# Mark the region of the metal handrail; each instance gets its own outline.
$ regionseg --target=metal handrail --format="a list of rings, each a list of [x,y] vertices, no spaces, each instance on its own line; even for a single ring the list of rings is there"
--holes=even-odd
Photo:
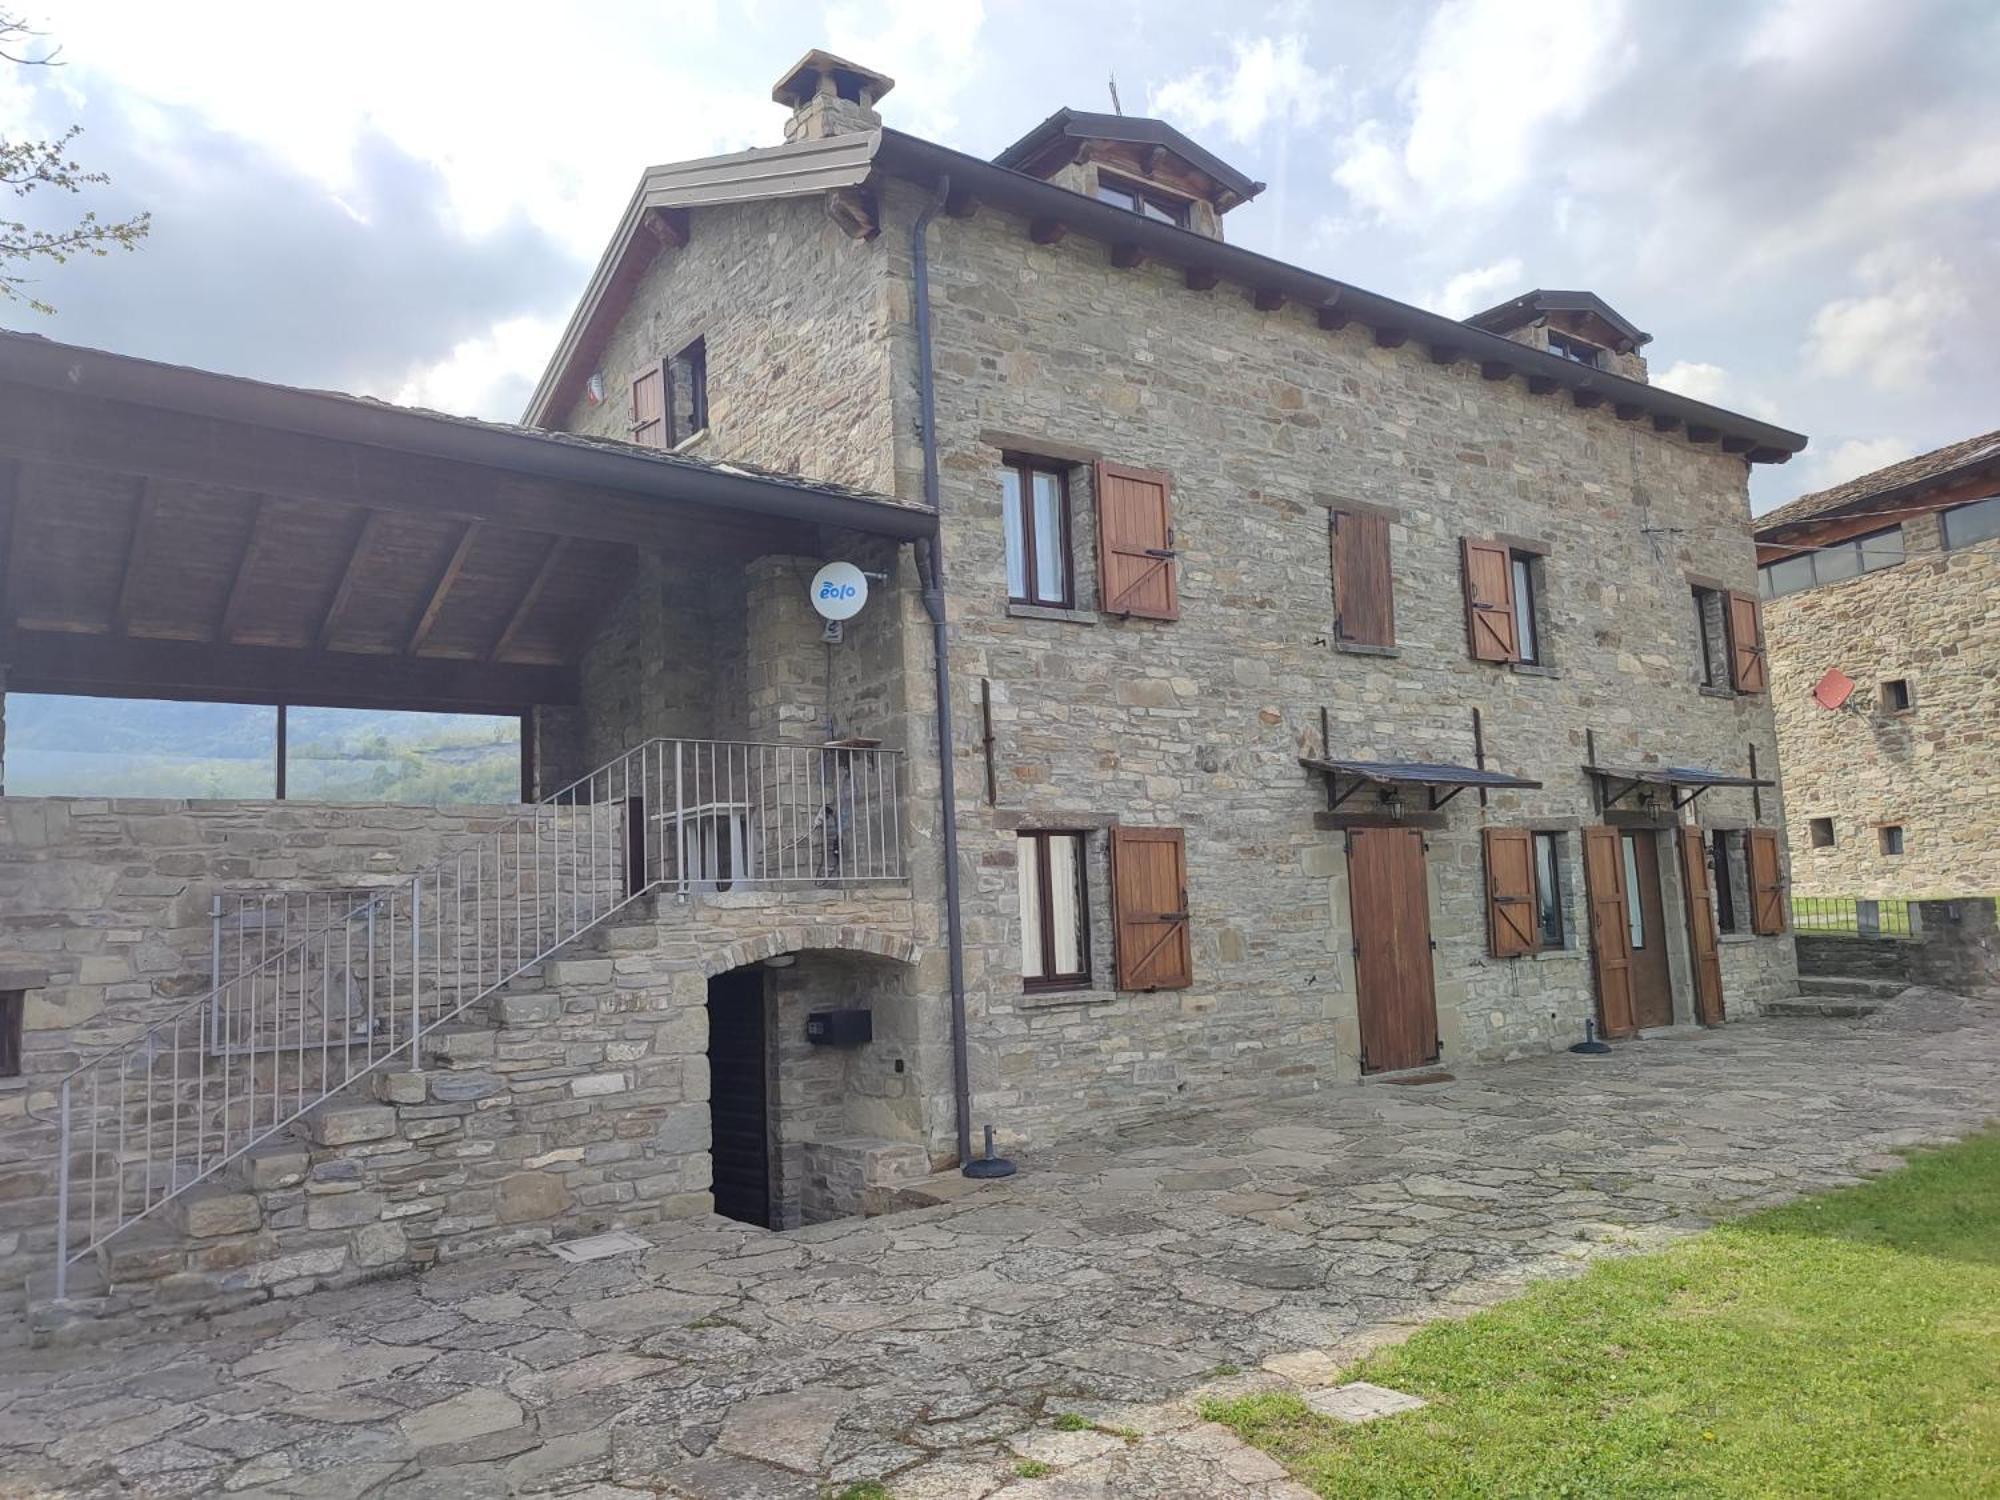
[[[57,1298],[67,1295],[69,1267],[358,1081],[396,1062],[420,1067],[423,1039],[645,895],[796,885],[838,885],[903,879],[899,752],[870,746],[656,739],[646,741],[557,791],[436,865],[366,898],[224,982],[169,1015],[123,1047],[76,1068],[57,1083]],[[72,1243],[72,1212],[81,1193],[82,1235]]]

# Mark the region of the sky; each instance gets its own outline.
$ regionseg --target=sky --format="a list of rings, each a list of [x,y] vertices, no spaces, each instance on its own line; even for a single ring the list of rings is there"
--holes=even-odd
[[[1804,456],[1752,471],[1757,510],[2000,423],[2000,8],[1990,0],[1473,0],[1220,6],[1164,0],[920,0],[575,5],[352,0],[340,6],[98,0],[1,0],[62,48],[60,68],[0,67],[0,140],[84,126],[74,154],[114,180],[88,201],[106,216],[150,209],[154,231],[138,251],[49,269],[34,290],[56,314],[0,302],[0,327],[234,373],[514,420],[644,166],[781,141],[771,84],[809,47],[822,46],[898,80],[881,107],[887,125],[992,155],[1059,106],[1107,109],[1112,76],[1126,112],[1158,115],[1271,187],[1226,220],[1233,242],[1456,317],[1536,286],[1591,289],[1647,331],[1654,383],[1810,434]]]

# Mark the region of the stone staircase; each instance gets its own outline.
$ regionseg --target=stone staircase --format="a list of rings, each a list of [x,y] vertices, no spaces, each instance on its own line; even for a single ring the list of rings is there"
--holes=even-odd
[[[1889,980],[1812,975],[1801,975],[1799,993],[1794,997],[1765,1001],[1761,1008],[1763,1016],[1772,1017],[1837,1019],[1861,1018],[1875,1013],[1907,987],[1901,983]]]
[[[708,1211],[706,1013],[676,1001],[670,953],[647,901],[582,937],[423,1039],[418,1067],[373,1073],[233,1161],[216,1178],[173,1198],[72,1268],[68,1300],[56,1304],[42,1276],[30,1281],[30,1320],[37,1339],[81,1337],[108,1315],[195,1316],[428,1265],[439,1259],[551,1240],[558,1222],[565,1237]]]

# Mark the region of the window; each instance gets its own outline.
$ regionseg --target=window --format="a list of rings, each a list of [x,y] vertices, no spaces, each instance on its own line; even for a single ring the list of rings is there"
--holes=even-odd
[[[20,990],[0,991],[0,1077],[19,1077],[23,1070],[24,1010],[25,991]]]
[[[1904,828],[1900,825],[1881,825],[1878,830],[1880,852],[1886,856],[1901,856],[1905,850]]]
[[[1765,598],[1779,597],[1819,584],[1826,584],[1902,563],[1906,555],[1901,525],[1808,550],[1759,568],[1760,591]]]
[[[1809,820],[1809,834],[1811,847],[1822,848],[1832,847],[1835,842],[1833,820],[1829,817],[1816,817]]]
[[[1006,460],[1002,470],[1003,502],[1009,599],[1013,602],[1067,608],[1074,604],[1074,574],[1070,540],[1070,507],[1067,469],[1025,458]]]
[[[1969,546],[1977,542],[2000,538],[2000,496],[1992,496],[1944,511],[1941,515],[1944,547],[1949,550]]]
[[[1697,628],[1699,681],[1704,687],[1721,688],[1729,686],[1729,662],[1725,614],[1725,596],[1720,590],[1696,586],[1691,590]]]
[[[1536,832],[1533,836],[1535,861],[1536,907],[1539,944],[1544,949],[1561,949],[1565,944],[1565,927],[1560,865],[1562,835],[1555,832]]]
[[[1033,991],[1088,987],[1090,974],[1085,863],[1086,835],[1077,832],[1039,831],[1019,833],[1017,840],[1018,879],[1021,921],[1021,969],[1024,989]]]
[[[1184,201],[1118,179],[1100,175],[1097,193],[1098,200],[1157,221],[1185,229],[1189,222],[1189,205]]]
[[[1637,839],[1627,832],[1621,839],[1630,948],[1635,953],[1645,950],[1647,943],[1644,904],[1642,899]]]
[[[1712,890],[1718,930],[1725,935],[1742,931],[1742,920],[1748,904],[1747,871],[1742,855],[1742,836],[1740,832],[1719,829],[1711,831],[1709,855]]]
[[[1884,713],[1907,713],[1913,709],[1913,699],[1908,679],[1890,679],[1882,682],[1880,689],[1880,707]]]
[[[697,338],[672,358],[667,365],[667,423],[666,446],[674,447],[707,427],[708,421],[706,382],[705,339]]]
[[[1550,329],[1547,336],[1549,352],[1570,360],[1596,368],[1600,363],[1600,348],[1588,342]]]
[[[1511,554],[1510,563],[1513,587],[1513,602],[1516,621],[1517,661],[1524,664],[1539,664],[1543,660],[1537,628],[1536,560],[1532,554],[1517,551]]]

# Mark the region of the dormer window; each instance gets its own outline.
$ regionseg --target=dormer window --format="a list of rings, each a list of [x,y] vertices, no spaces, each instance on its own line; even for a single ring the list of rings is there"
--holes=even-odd
[[[1098,200],[1161,222],[1185,229],[1189,224],[1189,206],[1187,202],[1116,178],[1100,175],[1096,192]]]
[[[1551,329],[1547,335],[1549,352],[1565,358],[1595,368],[1600,367],[1600,351],[1598,346]]]

